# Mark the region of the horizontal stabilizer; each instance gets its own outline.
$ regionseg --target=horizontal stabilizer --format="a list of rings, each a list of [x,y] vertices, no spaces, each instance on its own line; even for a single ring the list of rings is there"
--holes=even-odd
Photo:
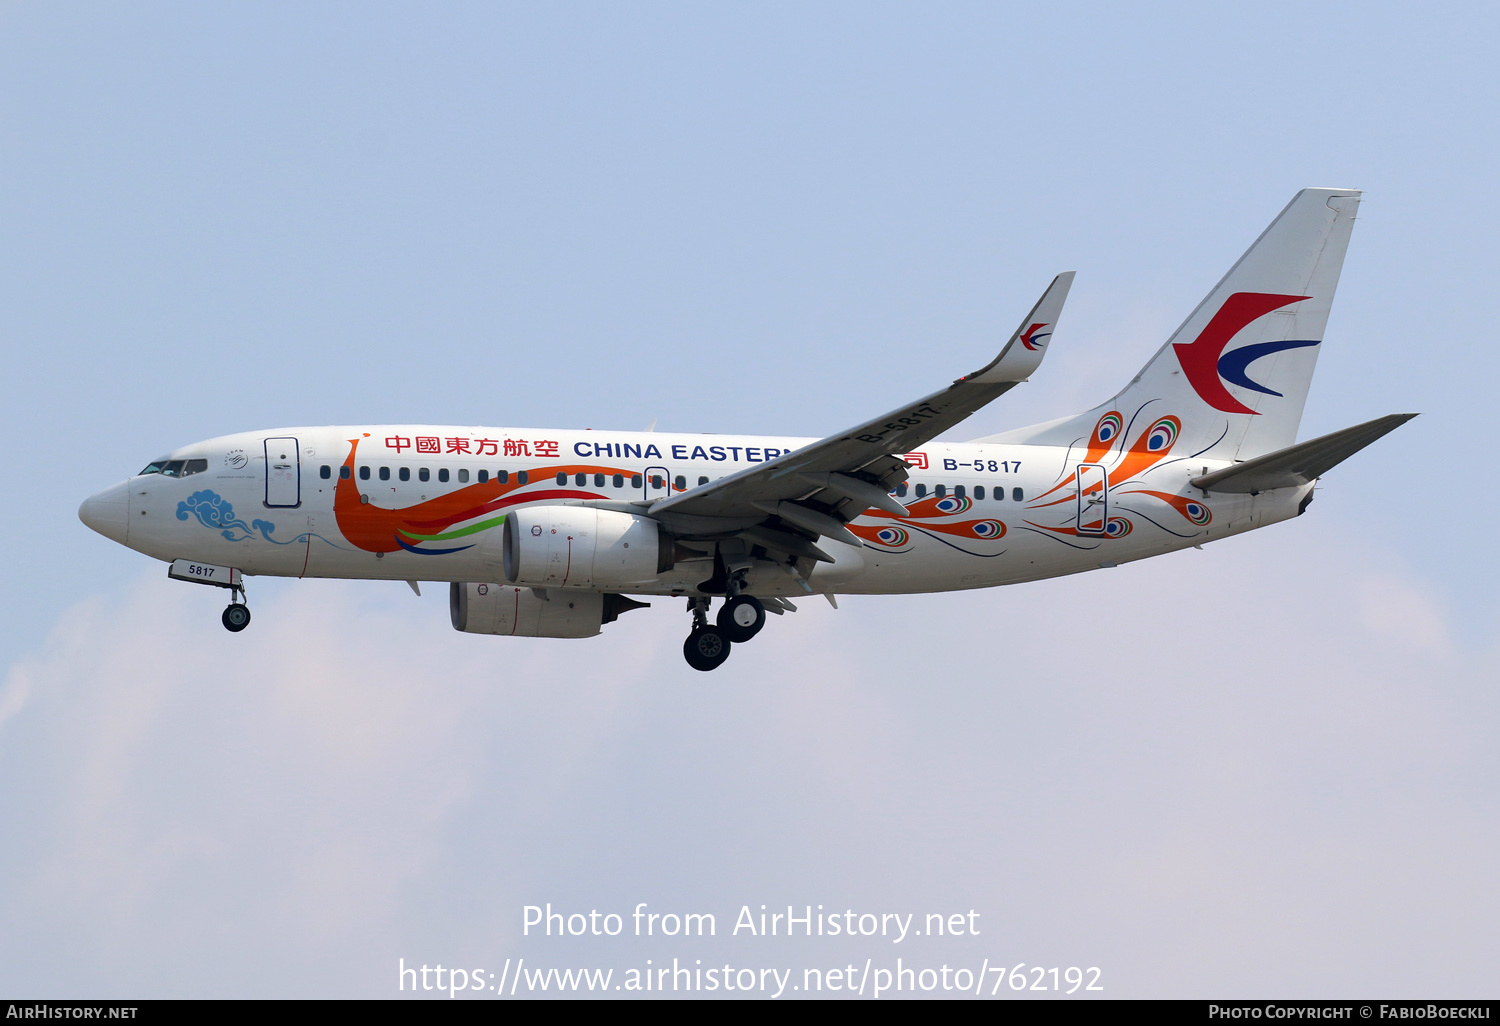
[[[1299,487],[1315,480],[1343,461],[1418,414],[1395,414],[1386,416],[1282,449],[1194,479],[1191,486],[1207,491],[1226,493],[1252,493],[1287,487]]]

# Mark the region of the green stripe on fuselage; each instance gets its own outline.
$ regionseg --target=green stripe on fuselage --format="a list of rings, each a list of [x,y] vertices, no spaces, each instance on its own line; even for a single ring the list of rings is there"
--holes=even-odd
[[[445,541],[471,535],[503,523],[506,518],[505,514],[455,531],[438,534],[419,534],[404,530],[399,532],[404,536],[417,541]]]

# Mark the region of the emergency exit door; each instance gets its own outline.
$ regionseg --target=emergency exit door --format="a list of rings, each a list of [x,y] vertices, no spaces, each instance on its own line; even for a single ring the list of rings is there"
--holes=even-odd
[[[646,500],[663,499],[671,496],[671,485],[668,470],[664,467],[648,467],[644,475],[644,496]]]

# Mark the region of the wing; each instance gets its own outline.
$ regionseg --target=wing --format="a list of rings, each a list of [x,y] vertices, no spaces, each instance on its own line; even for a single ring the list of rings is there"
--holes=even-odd
[[[905,516],[905,508],[888,493],[907,479],[908,463],[901,458],[962,421],[1028,377],[1040,365],[1075,273],[1067,272],[1057,276],[994,360],[944,389],[871,420],[763,464],[655,503],[649,513],[681,537],[729,537],[743,532],[751,542],[773,550],[828,560],[810,541],[825,535],[856,546],[862,543],[843,526],[874,506]]]

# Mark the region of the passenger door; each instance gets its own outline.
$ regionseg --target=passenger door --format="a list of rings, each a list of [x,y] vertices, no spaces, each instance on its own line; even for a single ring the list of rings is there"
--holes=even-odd
[[[295,508],[300,506],[300,457],[297,438],[293,437],[266,438],[264,444],[266,480],[264,505],[269,508]]]
[[[1102,465],[1079,464],[1076,471],[1078,504],[1077,531],[1083,535],[1105,535],[1108,518],[1108,485],[1106,469]]]

